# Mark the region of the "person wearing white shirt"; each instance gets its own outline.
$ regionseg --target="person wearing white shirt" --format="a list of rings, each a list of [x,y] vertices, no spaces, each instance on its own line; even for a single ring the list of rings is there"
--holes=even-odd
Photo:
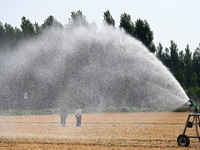
[[[79,105],[78,108],[76,110],[76,114],[75,115],[77,123],[76,121],[76,127],[80,127],[81,125],[81,121],[82,111]]]

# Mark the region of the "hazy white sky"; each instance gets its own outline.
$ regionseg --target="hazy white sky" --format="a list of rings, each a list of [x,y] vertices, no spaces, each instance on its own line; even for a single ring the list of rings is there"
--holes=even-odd
[[[23,15],[33,23],[36,22],[41,25],[48,16],[53,15],[57,20],[63,24],[67,24],[70,17],[72,11],[81,10],[86,17],[89,23],[94,22],[99,26],[102,26],[103,18],[103,12],[109,10],[114,19],[116,23],[116,27],[118,27],[121,14],[125,12],[130,15],[132,22],[135,22],[137,18],[146,19],[154,33],[154,42],[157,47],[159,42],[165,47],[170,47],[170,40],[173,40],[178,46],[179,50],[184,50],[188,43],[192,51],[199,45],[200,41],[200,0],[33,0],[0,0],[0,20],[3,24],[8,23],[15,27],[16,26],[19,28],[21,24],[21,19]]]

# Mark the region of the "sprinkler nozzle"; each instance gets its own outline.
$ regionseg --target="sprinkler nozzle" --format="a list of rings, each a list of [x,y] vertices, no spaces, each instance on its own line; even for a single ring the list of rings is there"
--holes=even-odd
[[[195,113],[198,113],[199,112],[199,108],[198,107],[193,101],[189,99],[189,101],[187,101],[191,104],[188,106],[193,107],[194,107]]]

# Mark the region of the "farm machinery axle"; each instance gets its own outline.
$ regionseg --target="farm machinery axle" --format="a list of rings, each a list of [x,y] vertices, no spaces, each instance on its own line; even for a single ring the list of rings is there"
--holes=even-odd
[[[194,107],[194,112],[193,114],[189,114],[186,123],[183,133],[184,134],[179,135],[177,139],[177,141],[179,146],[183,146],[188,147],[190,144],[190,138],[198,138],[200,142],[199,129],[200,125],[200,121],[199,117],[200,115],[198,106],[191,100],[190,100],[186,103],[190,103],[189,104],[190,107]],[[187,127],[188,128],[192,128],[194,125],[196,128],[196,135],[198,136],[189,136],[185,135]]]

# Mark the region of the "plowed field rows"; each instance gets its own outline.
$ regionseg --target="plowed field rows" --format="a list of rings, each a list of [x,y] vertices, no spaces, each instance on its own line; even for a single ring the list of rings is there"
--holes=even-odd
[[[122,113],[100,114],[83,114],[82,119],[82,126],[77,128],[75,125],[75,118],[73,114],[69,115],[66,126],[64,128],[60,126],[60,119],[59,115],[34,116],[0,116],[0,149],[186,149],[183,147],[178,147],[177,140],[178,135],[183,133],[184,128],[188,113],[166,113]],[[189,149],[200,149],[200,142],[196,139],[191,139]],[[187,130],[187,134],[196,136],[194,128]]]

